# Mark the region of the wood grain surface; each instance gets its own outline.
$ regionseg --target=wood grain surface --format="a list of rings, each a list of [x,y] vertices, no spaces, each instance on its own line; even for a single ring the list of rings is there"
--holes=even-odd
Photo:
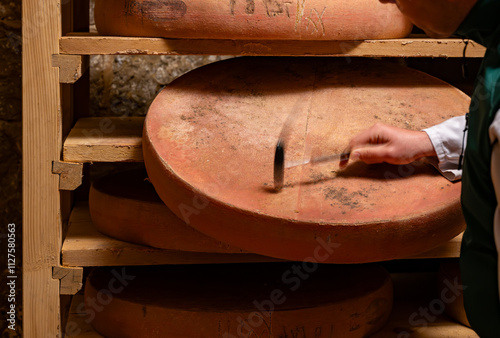
[[[48,1],[26,0],[23,4],[23,133],[23,308],[23,336],[28,337],[37,337],[43,332],[44,336],[57,337],[60,333],[59,280],[52,278],[52,268],[60,264],[61,224],[59,185],[59,176],[52,173],[52,162],[60,160],[60,151],[62,146],[59,73],[59,69],[52,66],[52,55],[59,52],[58,40],[61,35],[60,7],[58,1]]]
[[[447,39],[434,39],[418,35],[403,39],[391,39],[352,41],[309,41],[247,40],[181,39],[103,36],[75,33],[60,39],[60,54],[73,54],[94,55],[109,54],[122,55],[126,54],[139,55],[235,55],[292,56],[308,56],[381,57],[412,57],[463,58],[465,43],[468,43],[465,57],[483,58],[486,48],[472,41],[453,38]]]

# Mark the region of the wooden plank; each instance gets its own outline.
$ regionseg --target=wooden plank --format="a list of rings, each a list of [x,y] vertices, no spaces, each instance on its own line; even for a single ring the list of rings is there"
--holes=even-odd
[[[89,34],[66,35],[60,39],[60,54],[98,55],[103,54],[109,54],[122,55],[126,54],[167,55],[249,55],[290,56],[346,56],[379,57],[440,57],[444,58],[457,57],[463,57],[464,41],[460,39],[434,39],[418,36],[402,39],[368,40],[360,41],[262,41],[242,40],[221,40],[146,38],[128,37],[97,36]],[[467,49],[466,57],[483,57],[485,50],[483,46],[471,41]]]
[[[83,168],[83,163],[75,163],[55,161],[53,162],[52,173],[59,175],[59,190],[74,190],[78,188],[82,184]]]
[[[428,251],[420,254],[408,257],[407,259],[421,259],[442,258],[458,258],[460,255],[460,249],[463,233],[461,233],[446,243]]]
[[[78,62],[82,61],[82,70],[79,69],[79,64],[77,64],[77,70],[79,79],[75,83],[69,84],[61,83],[61,87],[62,131],[63,139],[66,138],[74,124],[76,118],[89,115],[89,84],[90,72],[84,70],[88,68],[89,56],[83,56],[83,60],[77,60]],[[62,34],[74,31],[84,32],[89,30],[89,14],[89,0],[65,0],[61,5]],[[63,221],[62,235],[65,236],[69,218],[75,197],[72,190],[65,191],[61,190],[61,214]],[[61,328],[65,325],[70,304],[66,301],[69,296],[61,296]],[[55,55],[59,57],[76,57],[73,55]],[[79,189],[77,194],[85,193],[85,188]],[[83,185],[87,185],[88,179],[86,179]],[[68,75],[71,77],[71,71]],[[67,308],[64,307],[67,302]],[[62,76],[60,75],[60,81]]]
[[[60,67],[60,77],[59,81],[62,83],[72,84],[79,80],[88,68],[89,66],[89,57],[80,55],[53,55],[53,67]]]
[[[63,155],[64,160],[68,162],[142,162],[142,128],[144,121],[144,117],[92,117],[79,119],[64,142]]]
[[[479,336],[472,330],[458,323],[454,322],[440,312],[437,316],[431,315],[432,321],[426,321],[427,326],[423,326],[423,322],[418,326],[412,326],[409,317],[414,312],[418,313],[420,307],[428,307],[433,298],[434,290],[435,274],[423,273],[409,273],[405,274],[392,274],[395,291],[395,301],[390,320],[388,324],[380,331],[371,337],[378,338],[416,338],[420,337],[433,338],[451,337],[458,338],[475,338]],[[74,295],[70,311],[68,323],[65,332],[68,337],[89,338],[100,338],[103,337],[92,328],[90,315],[85,312],[83,305],[83,294]]]
[[[423,337],[427,338],[460,337],[475,338],[479,337],[473,330],[467,327],[453,321],[444,314],[444,310],[441,305],[447,299],[441,299],[441,295],[437,294],[436,287],[437,278],[436,273],[397,273],[391,275],[394,284],[395,304],[388,324],[381,331],[370,337],[375,338],[414,338]]]
[[[65,267],[57,266],[53,268],[53,279],[60,279],[60,295],[73,295],[80,291],[82,287],[83,283],[83,268],[79,267]]]
[[[134,265],[179,264],[225,263],[246,262],[267,262],[278,261],[278,259],[251,254],[210,254],[157,249],[125,242],[111,238],[100,233],[93,226],[86,203],[79,203],[74,209],[70,219],[69,231],[63,244],[62,253],[62,261],[64,266],[101,266]],[[432,253],[426,253],[412,257],[410,259],[423,258],[441,258],[458,257],[456,239],[442,245]]]
[[[252,254],[227,254],[187,252],[158,249],[129,243],[114,239],[99,233],[92,224],[87,203],[79,203],[74,209],[70,219],[69,229],[62,248],[62,262],[64,266],[102,266],[180,264],[208,264],[258,262],[269,262],[280,261],[278,259]]]
[[[61,240],[61,225],[59,183],[59,176],[52,174],[52,163],[59,160],[62,143],[60,116],[60,98],[59,69],[52,66],[52,55],[59,53],[59,39],[61,35],[60,0],[41,1],[37,0],[25,0],[22,7],[23,31],[23,179],[23,326],[23,337],[38,337],[42,334],[47,337],[60,336],[60,325],[59,280],[52,278],[52,267],[59,265]]]

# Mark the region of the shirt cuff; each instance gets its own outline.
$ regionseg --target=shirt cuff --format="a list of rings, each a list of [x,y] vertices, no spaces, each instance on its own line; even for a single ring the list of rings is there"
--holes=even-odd
[[[444,177],[451,181],[459,180],[462,176],[462,169],[458,170],[460,157],[462,150],[462,143],[465,150],[466,142],[466,137],[464,137],[465,121],[465,116],[457,116],[435,126],[422,130],[426,132],[432,143],[437,155],[437,159],[429,159],[429,162],[439,170]]]

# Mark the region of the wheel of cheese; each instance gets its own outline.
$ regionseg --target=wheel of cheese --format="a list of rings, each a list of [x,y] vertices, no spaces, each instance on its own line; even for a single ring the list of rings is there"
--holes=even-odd
[[[98,332],[108,338],[117,337],[173,337],[177,338],[218,337],[365,337],[383,327],[389,318],[393,302],[392,282],[387,272],[378,266],[343,266],[292,263],[288,264],[259,264],[98,268],[88,277],[85,288],[85,302],[88,315],[92,325]]]
[[[466,326],[470,327],[470,324],[467,318],[464,306],[464,301],[459,263],[458,259],[451,260],[442,262],[438,274],[438,290],[441,301],[442,300],[445,307],[445,313],[456,321]]]
[[[357,263],[398,259],[431,249],[459,234],[465,227],[459,201],[461,183],[452,183],[445,179],[428,163],[420,162],[399,166],[385,164],[369,165],[357,162],[340,171],[337,161],[292,167],[285,170],[284,188],[277,194],[273,188],[273,164],[276,145],[285,124],[285,160],[288,164],[313,157],[340,153],[354,135],[378,122],[418,130],[467,112],[469,98],[457,89],[431,76],[395,64],[363,59],[273,58],[238,58],[200,68],[178,79],[159,94],[150,107],[145,123],[143,137],[144,158],[149,177],[160,197],[178,217],[211,237],[255,253],[290,260],[308,260],[333,263]],[[331,248],[331,253],[323,256],[317,254],[318,248],[325,246]]]
[[[272,0],[228,0],[224,1],[214,0],[96,0],[95,9],[95,20],[98,31],[103,35],[135,36],[202,39],[311,40],[356,40],[406,37],[410,32],[412,25],[401,13],[395,4],[383,4],[378,1],[366,0],[352,0],[348,1],[338,0]]]
[[[104,176],[92,184],[89,196],[89,209],[94,226],[101,232],[111,237],[128,242],[165,249],[187,251],[221,253],[241,253],[241,250],[215,240],[197,231],[174,215],[157,195],[152,185],[147,179],[147,173],[143,170],[132,170]]]

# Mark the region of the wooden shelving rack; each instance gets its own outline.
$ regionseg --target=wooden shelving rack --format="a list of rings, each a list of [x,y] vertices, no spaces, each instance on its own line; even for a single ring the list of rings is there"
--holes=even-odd
[[[83,131],[98,128],[99,118],[78,118],[78,108],[87,98],[82,98],[78,83],[88,68],[88,55],[107,54],[181,55],[185,54],[224,55],[293,55],[361,57],[415,57],[456,58],[463,57],[464,40],[458,39],[430,39],[423,36],[412,36],[406,39],[332,42],[328,41],[243,41],[221,40],[186,40],[151,38],[105,37],[87,33],[72,33],[88,26],[88,0],[23,0],[23,185],[24,207],[23,217],[24,337],[52,337],[73,336],[64,329],[62,318],[67,318],[63,304],[69,301],[61,295],[75,295],[82,287],[83,267],[109,265],[217,263],[230,262],[265,262],[277,260],[253,254],[217,254],[185,253],[141,247],[105,237],[94,230],[85,202],[74,205],[71,191],[81,184],[83,164],[93,162],[142,162],[141,140],[142,118],[114,119],[116,130],[112,133],[96,136],[83,135]],[[417,337],[439,337],[443,335],[458,337],[475,337],[470,329],[440,318]],[[412,258],[435,258],[458,257],[461,236],[440,247]],[[75,309],[76,295],[69,322],[80,323],[76,331],[80,337],[100,337],[81,321],[81,308]],[[382,337],[398,336],[395,328],[409,326],[406,317],[399,312]],[[486,49],[471,42],[467,50],[466,58],[481,58]],[[395,305],[408,310],[419,308],[412,302]],[[412,332],[421,332],[413,327]]]

